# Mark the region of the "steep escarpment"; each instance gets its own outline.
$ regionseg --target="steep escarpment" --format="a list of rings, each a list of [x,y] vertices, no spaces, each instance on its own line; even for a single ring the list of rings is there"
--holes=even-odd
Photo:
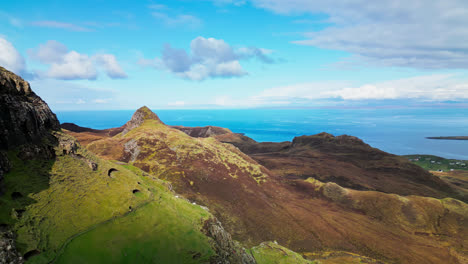
[[[373,263],[463,263],[466,259],[468,214],[465,203],[451,198],[441,199],[426,197],[425,192],[436,197],[447,197],[451,195],[416,178],[410,173],[419,172],[417,167],[406,163],[398,157],[373,149],[355,137],[334,137],[328,134],[299,138],[292,142],[258,144],[244,136],[231,133],[222,133],[208,137],[193,137],[149,117],[128,132],[111,136],[103,134],[95,140],[87,144],[87,149],[106,159],[124,162],[171,182],[173,188],[194,203],[204,205],[223,222],[224,227],[238,240],[249,246],[257,245],[263,241],[275,241],[312,259],[327,259],[331,256],[351,262],[357,259]],[[420,194],[406,197],[382,192],[383,184],[368,180],[374,176],[388,184],[399,184],[406,194]],[[89,137],[89,132],[71,132],[80,140]],[[329,177],[322,181],[320,175],[341,175],[347,179],[341,182],[341,177]],[[247,145],[254,153],[249,156],[241,152]],[[399,193],[398,188],[390,186],[389,193]],[[269,162],[257,157],[273,158]],[[277,248],[271,254],[275,255],[282,248]]]

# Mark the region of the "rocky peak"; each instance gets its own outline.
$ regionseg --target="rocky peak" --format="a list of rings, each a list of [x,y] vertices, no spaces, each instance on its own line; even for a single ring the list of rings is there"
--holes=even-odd
[[[32,91],[28,82],[25,81],[25,80],[13,73],[0,66],[0,93],[19,94],[25,95],[29,95]]]
[[[0,68],[0,150],[7,150],[25,144],[35,143],[40,144],[44,136],[49,135],[49,130],[59,130],[60,126],[56,116],[44,101],[31,90],[29,83],[13,73],[1,67]]]
[[[155,120],[160,123],[163,124],[163,123],[155,113],[151,111],[148,107],[144,106],[140,108],[133,114],[133,115],[130,121],[129,121],[125,124],[125,128],[122,132],[123,135],[127,134],[128,132],[144,123],[147,120]]]

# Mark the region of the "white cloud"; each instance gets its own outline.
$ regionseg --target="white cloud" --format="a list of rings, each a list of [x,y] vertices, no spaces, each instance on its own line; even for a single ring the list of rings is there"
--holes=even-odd
[[[201,20],[197,17],[192,15],[184,14],[180,14],[172,16],[169,15],[165,13],[157,11],[155,11],[151,13],[153,17],[162,22],[166,25],[169,26],[173,27],[178,26],[182,26],[194,28],[198,28],[199,27],[203,24]]]
[[[344,82],[322,82],[298,84],[294,85],[274,88],[265,90],[258,95],[250,99],[263,103],[270,103],[275,101],[292,100],[311,100],[337,98],[345,100],[374,100],[397,99],[414,99],[438,101],[468,99],[468,80],[459,78],[455,75],[443,74],[430,75],[366,84],[359,86],[354,86]]]
[[[172,102],[168,103],[168,106],[179,107],[181,107],[185,105],[185,102],[183,101],[174,101],[176,102]]]
[[[109,77],[114,79],[119,78],[127,78],[127,75],[123,70],[117,61],[117,60],[114,55],[110,54],[99,54],[94,56],[97,61],[104,69]]]
[[[236,60],[237,58],[231,46],[227,44],[224,40],[220,39],[210,38],[198,37],[193,40],[192,41],[190,46],[192,51],[193,56],[195,60],[212,60],[218,62],[226,62]]]
[[[24,58],[21,55],[9,41],[4,38],[3,39],[0,35],[0,66],[1,66],[9,70],[18,74],[24,73],[22,72],[25,71],[26,65]]]
[[[255,97],[259,100],[272,99],[278,99],[282,100],[285,98],[291,98],[314,99],[318,99],[327,97],[326,92],[340,89],[349,85],[349,82],[335,81],[324,81],[318,82],[303,83],[285,86],[272,88],[262,91],[259,95]]]
[[[160,4],[152,4],[147,7],[151,10],[151,15],[158,21],[169,27],[178,27],[180,26],[192,28],[198,28],[203,24],[202,20],[197,17],[193,15],[180,13],[178,11],[168,7],[168,6]]]
[[[234,103],[230,97],[228,96],[219,96],[215,98],[215,105],[222,106],[226,106],[233,105]]]
[[[468,68],[468,6],[468,2],[464,0],[435,0],[431,1],[423,0],[382,0],[378,1],[358,0],[292,0],[288,1],[280,0],[250,0],[252,4],[279,14],[292,16],[299,15],[304,19],[303,15],[314,14],[326,14],[329,18],[316,22],[327,22],[328,26],[322,30],[304,33],[304,39],[295,41],[296,44],[314,46],[326,49],[341,50],[351,53],[359,62],[378,64],[378,65],[432,69]],[[223,2],[228,3],[234,1],[228,0],[212,0],[217,3]]]
[[[114,103],[113,106],[120,105],[117,100],[118,96],[118,91],[113,89],[102,88],[102,84],[94,83],[89,83],[89,84],[97,87],[92,87],[75,82],[53,79],[46,79],[36,78],[30,82],[35,92],[45,100],[53,110],[60,109],[83,109],[83,106],[90,107],[104,107],[101,109],[106,109]]]
[[[22,28],[23,26],[23,21],[20,19],[9,14],[9,13],[2,11],[0,11],[0,19],[6,19],[9,23],[11,25],[18,28]]]
[[[36,49],[32,49],[28,51],[30,57],[41,62],[42,63],[50,66],[46,73],[42,74],[42,77],[46,77],[65,80],[83,79],[94,80],[98,77],[98,69],[102,69],[112,79],[128,77],[119,64],[114,55],[110,54],[98,54],[92,55],[82,54],[75,51],[69,51],[65,45],[53,40],[52,40],[40,45]]]
[[[44,63],[59,63],[63,62],[64,56],[67,54],[68,50],[65,45],[54,40],[49,40],[44,44],[40,44],[36,49],[32,49],[28,50],[28,55],[32,58],[36,60],[40,61]]]
[[[109,99],[96,99],[92,101],[95,103],[98,104],[103,104],[108,103]]]
[[[53,78],[65,80],[82,79],[86,79],[93,80],[97,78],[97,71],[91,59],[88,55],[84,55],[79,53],[75,51],[72,51],[65,54],[60,62],[55,62],[51,64],[47,74],[48,77]]]
[[[240,61],[252,58],[258,58],[261,62],[270,63],[274,61],[267,56],[273,51],[251,47],[242,47],[235,49],[223,40],[211,38],[198,37],[191,41],[190,50],[192,52],[188,53],[182,49],[177,49],[173,48],[169,45],[165,45],[161,58],[149,59],[140,59],[138,63],[143,66],[152,67],[159,69],[165,69],[182,78],[200,81],[209,78],[223,77],[222,78],[245,76],[247,73],[241,66]]]
[[[232,4],[236,6],[240,6],[245,5],[247,1],[245,0],[211,0],[216,4],[221,5],[228,4]]]
[[[35,21],[30,23],[32,26],[41,27],[52,28],[63,29],[71,31],[84,32],[92,31],[91,29],[73,24],[64,22],[54,21]]]

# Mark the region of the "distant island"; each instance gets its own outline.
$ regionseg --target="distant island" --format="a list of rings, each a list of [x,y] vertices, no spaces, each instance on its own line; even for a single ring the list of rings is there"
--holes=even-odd
[[[447,140],[468,140],[468,136],[442,136],[440,137],[427,137],[425,138],[430,139]]]

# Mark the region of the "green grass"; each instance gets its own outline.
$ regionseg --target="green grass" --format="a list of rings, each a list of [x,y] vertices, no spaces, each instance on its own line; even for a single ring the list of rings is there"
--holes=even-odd
[[[459,170],[468,170],[468,161],[463,160],[449,159],[444,158],[431,155],[406,155],[403,157],[410,159],[413,163],[418,165],[427,170],[437,171],[440,170],[446,171],[450,171],[450,169]],[[463,162],[466,166],[462,166]]]
[[[54,161],[44,160],[36,160],[28,161],[23,163],[20,159],[16,157],[17,153],[15,150],[8,153],[8,158],[12,165],[11,171],[5,175],[3,184],[6,191],[0,198],[0,224],[12,225],[16,222],[15,210],[24,210],[29,205],[36,201],[26,195],[30,193],[36,193],[49,187],[49,176],[48,172],[53,165]],[[14,199],[12,197],[12,193],[20,193],[22,197]]]
[[[317,262],[304,259],[301,255],[292,251],[273,242],[265,242],[257,246],[252,248],[251,252],[258,264],[313,264]]]
[[[161,201],[152,202],[125,216],[106,223],[74,239],[59,257],[56,263],[209,263],[210,257],[214,255],[209,243],[208,238],[192,227],[199,226],[199,215],[206,214],[186,203],[174,200],[166,194]],[[194,259],[194,255],[200,253],[200,257]]]
[[[63,151],[57,146],[56,151],[58,157],[49,161],[42,160],[22,161],[17,158],[15,152],[8,153],[14,168],[5,177],[6,193],[0,197],[0,223],[9,224],[17,234],[17,245],[22,254],[35,249],[42,254],[30,258],[29,263],[49,263],[59,255],[59,260],[63,263],[83,262],[79,259],[88,258],[85,263],[102,263],[103,258],[111,259],[113,263],[124,263],[133,258],[146,259],[150,258],[169,259],[171,255],[178,259],[192,259],[193,254],[200,252],[202,257],[196,260],[202,263],[214,253],[209,243],[209,239],[201,231],[202,222],[212,216],[200,207],[175,197],[166,187],[164,182],[149,176],[133,166],[123,166],[97,158],[81,147],[76,154],[82,156],[63,155]],[[98,163],[98,171],[93,171],[86,161]],[[11,192],[21,192],[23,197],[14,200],[11,196]],[[112,167],[118,170],[109,177],[107,173]],[[25,210],[18,218],[15,210]],[[126,251],[127,256],[119,254]],[[60,137],[69,137],[60,133]],[[140,192],[132,193],[137,188]]]

